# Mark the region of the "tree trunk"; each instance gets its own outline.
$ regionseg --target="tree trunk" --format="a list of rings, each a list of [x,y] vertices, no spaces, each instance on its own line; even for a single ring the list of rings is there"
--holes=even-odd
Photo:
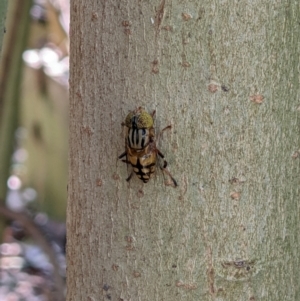
[[[68,252],[67,300],[166,300],[300,300],[299,281],[299,169],[300,144],[299,127],[299,59],[300,47],[299,4],[295,1],[180,1],[85,1],[73,0],[71,6],[70,151],[68,217]],[[177,189],[164,185],[166,179],[160,171],[146,185],[135,176],[128,184],[125,180],[130,169],[116,159],[124,150],[124,136],[121,124],[128,112],[141,105],[149,112],[156,110],[156,131],[172,123],[172,127],[159,142],[159,149],[164,153],[172,173],[179,185]]]

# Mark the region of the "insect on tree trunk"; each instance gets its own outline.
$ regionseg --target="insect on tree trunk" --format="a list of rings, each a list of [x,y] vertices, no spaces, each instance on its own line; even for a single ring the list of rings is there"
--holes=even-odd
[[[70,148],[68,217],[67,276],[68,293],[67,300],[171,300],[299,300],[299,179],[300,140],[299,131],[299,79],[300,27],[298,23],[299,5],[292,1],[203,1],[88,1],[73,0],[71,4]],[[118,157],[124,150],[124,137],[121,125],[128,113],[140,106],[150,113],[156,109],[155,127],[156,132],[171,124],[172,128],[164,133],[157,146],[165,156],[170,170],[179,186],[175,188],[165,185],[166,178],[158,169],[154,177],[145,184],[135,176],[127,183],[128,171]]]

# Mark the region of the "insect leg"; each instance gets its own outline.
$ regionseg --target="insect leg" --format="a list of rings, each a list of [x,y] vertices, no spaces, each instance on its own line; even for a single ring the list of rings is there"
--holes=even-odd
[[[167,168],[167,162],[168,161],[164,160],[164,164],[162,168],[161,166],[161,170],[167,174],[171,179],[173,183],[174,187],[177,187],[178,185],[176,181],[172,176],[168,169]]]
[[[131,180],[129,179],[131,179],[133,175],[133,171],[132,171],[126,180],[127,182]]]
[[[125,155],[126,157],[126,151],[122,153],[118,158],[120,159],[124,157]]]
[[[167,126],[159,132],[161,133],[166,130],[169,129],[173,128],[172,127],[172,125],[169,125]]]
[[[163,129],[162,129],[158,135],[157,140],[157,145],[164,131],[168,129],[171,129],[172,127],[173,126],[169,125],[167,126]]]
[[[164,155],[161,153],[159,149],[156,149],[158,155],[162,158],[164,158]]]
[[[130,164],[130,161],[124,159],[122,160],[121,161],[127,164]]]

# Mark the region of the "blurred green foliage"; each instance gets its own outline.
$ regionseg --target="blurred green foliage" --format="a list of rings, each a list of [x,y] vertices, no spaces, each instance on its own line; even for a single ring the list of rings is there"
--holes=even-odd
[[[0,198],[4,200],[6,192],[6,182],[10,173],[16,173],[16,169],[12,171],[11,158],[15,141],[15,129],[20,126],[26,134],[22,139],[22,145],[17,145],[27,150],[28,156],[23,169],[18,169],[17,176],[22,180],[22,188],[31,187],[37,191],[37,199],[33,205],[34,210],[46,212],[52,218],[64,221],[67,195],[68,115],[68,88],[66,84],[60,83],[45,73],[45,66],[34,67],[23,63],[22,54],[26,48],[38,52],[44,49],[54,49],[61,58],[68,56],[68,36],[60,24],[60,12],[49,3],[45,2],[43,19],[31,19],[29,12],[32,7],[32,0],[11,0],[9,4],[6,25],[6,32],[4,41],[3,54],[0,66],[0,168],[1,172],[0,181]]]
[[[6,30],[5,26],[5,22],[7,10],[7,6],[8,2],[7,0],[4,0],[0,1],[0,53],[2,49],[3,40],[3,36]]]
[[[25,48],[29,26],[29,10],[31,6],[31,0],[26,0],[20,1],[14,0],[9,2],[7,13],[6,26],[5,24],[6,31],[3,43],[0,67],[0,169],[1,173],[0,184],[0,196],[1,200],[4,200],[6,193],[6,183],[9,172],[11,155],[12,155],[14,139],[14,133],[18,124],[20,81],[21,83],[22,55]]]

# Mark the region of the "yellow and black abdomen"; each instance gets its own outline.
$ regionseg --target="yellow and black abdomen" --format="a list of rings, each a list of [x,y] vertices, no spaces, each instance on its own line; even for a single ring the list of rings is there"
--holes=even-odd
[[[139,152],[140,151],[133,151],[131,148],[127,147],[127,159],[128,163],[132,166],[134,172],[137,176],[140,179],[145,183],[147,183],[155,171],[156,167],[156,160],[157,156],[156,152],[152,150],[152,145],[150,144],[145,148]]]

